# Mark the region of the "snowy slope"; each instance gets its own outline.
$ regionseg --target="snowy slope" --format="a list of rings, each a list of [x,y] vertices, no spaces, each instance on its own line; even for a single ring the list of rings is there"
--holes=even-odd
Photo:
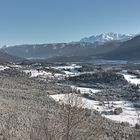
[[[79,98],[78,100],[83,102],[82,105],[83,108],[87,108],[96,110],[102,114],[102,115],[103,116],[111,120],[118,122],[128,122],[130,125],[135,126],[136,123],[138,123],[138,113],[140,113],[140,111],[138,111],[134,108],[132,103],[128,101],[109,101],[109,106],[111,107],[108,107],[108,103],[105,101],[103,105],[100,101],[90,100],[83,97],[77,97]],[[63,94],[59,94],[55,95],[50,95],[53,99],[60,102],[60,103],[64,103],[67,104],[67,99],[69,95]],[[103,114],[101,113],[104,112],[108,112],[112,111],[116,108],[119,108],[117,107],[121,107],[123,111],[120,115],[108,114]],[[76,94],[75,96],[77,96]],[[80,105],[79,107],[81,107]]]
[[[129,83],[137,85],[140,85],[140,79],[133,75],[127,74],[123,74],[124,77]]]
[[[6,69],[9,69],[9,67],[0,65],[0,71],[2,71]]]

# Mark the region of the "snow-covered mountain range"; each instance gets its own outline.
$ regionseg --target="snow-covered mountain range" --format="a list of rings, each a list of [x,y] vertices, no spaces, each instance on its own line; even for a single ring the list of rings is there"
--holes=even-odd
[[[102,34],[94,36],[95,35],[88,37],[83,38],[79,41],[82,42],[92,43],[99,42],[104,42],[102,43],[113,41],[126,41],[131,39],[137,35],[139,34],[124,34],[110,33],[104,33],[106,34]]]

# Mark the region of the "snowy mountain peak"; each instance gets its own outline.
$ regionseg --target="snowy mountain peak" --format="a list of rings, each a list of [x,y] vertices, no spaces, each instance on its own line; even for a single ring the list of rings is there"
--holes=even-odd
[[[93,43],[98,42],[102,42],[106,43],[104,42],[117,41],[126,41],[131,39],[137,35],[138,34],[119,34],[111,32],[112,33],[104,33],[99,35],[93,36],[95,35],[88,37],[83,38],[79,41],[82,42]]]

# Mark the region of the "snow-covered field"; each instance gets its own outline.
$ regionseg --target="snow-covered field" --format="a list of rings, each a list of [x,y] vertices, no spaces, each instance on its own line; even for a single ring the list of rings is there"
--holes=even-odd
[[[59,73],[54,74],[50,72],[42,71],[44,70],[38,70],[40,71],[33,69],[29,70],[24,70],[22,71],[28,74],[30,74],[30,77],[38,77],[39,76],[43,78],[50,78],[55,79],[53,78],[62,79],[65,77],[61,74],[57,74]]]
[[[63,71],[66,75],[67,76],[75,76],[79,74],[78,70],[76,70],[82,67],[82,66],[74,64],[72,64],[68,66],[59,66],[51,67],[54,69]]]
[[[65,79],[67,77],[71,77],[81,75],[87,73],[95,73],[93,72],[79,72],[78,69],[82,67],[82,66],[74,64],[67,66],[59,66],[51,67],[51,68],[62,71],[64,74],[54,73],[50,72],[52,71],[48,72],[47,72],[43,70],[39,70],[39,71],[35,69],[31,69],[27,68],[27,70],[25,69],[22,71],[31,75],[31,77],[36,77],[40,76],[46,78],[44,77],[48,78],[46,77],[53,78],[58,78],[60,80]],[[49,69],[49,67],[45,67],[48,69]]]
[[[109,107],[107,102],[101,102],[87,99],[83,97],[78,97],[81,102],[82,100],[82,107],[85,108],[94,109],[100,112],[100,113],[104,112],[108,112],[112,111],[116,108],[121,107],[123,111],[124,112],[119,115],[115,115],[111,114],[110,115],[102,114],[102,116],[103,116],[114,121],[121,122],[127,122],[131,124],[133,127],[137,122],[137,116],[138,118],[137,112],[133,106],[134,105],[130,102],[126,101],[110,101],[109,103]],[[66,101],[68,95],[63,94],[60,94],[56,95],[50,95],[53,99],[60,102],[60,103],[64,102],[63,103],[67,104],[67,99]],[[74,96],[77,98],[77,95]],[[139,112],[140,114],[140,111]]]
[[[29,72],[31,76],[32,77],[43,76],[47,76],[45,75],[50,76],[51,76],[51,73],[49,73],[44,71],[32,70],[34,69],[30,70],[23,70],[24,72],[28,74]]]
[[[62,71],[63,72],[64,72],[66,77],[71,77],[78,76],[84,74],[91,74],[96,73],[92,71],[88,72],[79,72],[78,69],[82,68],[82,66],[74,64],[72,64],[68,66],[59,66],[51,67],[51,68]]]
[[[81,66],[74,64],[67,66],[59,66],[51,67],[51,68],[62,71],[63,72],[65,73],[63,74],[48,72],[47,72],[43,70],[39,70],[39,71],[35,69],[29,69],[28,67],[26,71],[26,69],[24,70],[23,71],[23,72],[28,73],[32,76],[30,77],[36,77],[40,76],[53,78],[64,79],[66,77],[75,76],[79,74],[80,73],[76,70],[79,68],[81,68]],[[48,69],[49,69],[49,67],[45,67]]]
[[[2,71],[9,68],[10,67],[4,66],[1,65],[0,67],[0,71]]]
[[[56,66],[51,68],[62,70],[68,70],[73,71],[73,70],[81,68],[82,66],[74,64],[67,66]]]
[[[15,68],[22,68],[22,66],[20,65],[12,64],[14,65],[9,65],[10,67]]]
[[[134,75],[127,74],[123,74],[124,77],[129,83],[137,85],[140,85],[140,79],[138,78]]]
[[[137,113],[140,113],[140,111],[138,112],[137,112],[135,108],[134,108],[132,103],[127,101],[128,102],[124,101],[115,101],[114,103],[114,100],[111,104],[113,103],[114,104],[112,110],[115,108],[120,107],[124,110],[123,111],[120,115],[102,115],[112,120],[120,122],[127,122],[133,126],[135,126],[136,123],[138,123],[138,115]],[[106,108],[105,110],[107,110]]]
[[[87,93],[92,94],[93,93],[97,93],[101,91],[102,90],[97,89],[89,88],[82,87],[72,86],[71,85],[72,89],[80,90],[81,95],[82,94]]]
[[[99,111],[102,115],[103,116],[114,121],[121,122],[126,122],[130,123],[133,127],[137,122],[137,116],[138,118],[137,112],[133,106],[134,105],[130,102],[126,101],[110,101],[108,107],[108,103],[106,101],[104,102],[97,101],[88,99],[81,96],[78,96],[78,98],[81,102],[82,100],[82,107],[85,108],[93,109]],[[42,70],[38,70],[40,71],[34,69],[28,70],[22,70],[26,73],[30,73],[30,76],[33,77],[37,77],[39,76],[45,78],[49,77],[50,78],[55,78],[60,79],[64,78],[68,76],[74,76],[82,74],[82,72],[78,72],[77,68],[81,68],[81,66],[73,64],[69,66],[64,66],[52,67],[52,68],[60,70],[66,74],[60,74],[48,72]],[[91,94],[96,94],[99,92],[101,92],[101,90],[97,89],[83,87],[79,87],[72,85],[74,86],[71,86],[73,89],[80,90],[81,95],[82,94],[86,93]],[[140,84],[140,78],[139,80],[136,76],[128,74],[127,71],[124,71],[121,73],[128,82],[135,85]],[[60,102],[60,103],[64,103],[67,104],[66,95],[64,94],[59,94],[57,95],[50,95],[53,99]],[[109,112],[113,111],[115,108],[119,108],[117,107],[121,107],[123,111],[120,115],[109,114],[108,112]],[[78,95],[73,95],[76,96]],[[105,112],[107,113],[103,113],[104,112]],[[85,73],[84,71],[83,73]],[[90,73],[92,73],[91,71]],[[140,111],[139,112],[140,114]]]

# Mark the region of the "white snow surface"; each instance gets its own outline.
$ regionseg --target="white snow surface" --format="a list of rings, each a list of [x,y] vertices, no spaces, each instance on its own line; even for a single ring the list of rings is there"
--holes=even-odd
[[[68,70],[72,70],[77,69],[82,67],[82,66],[74,64],[66,66],[56,66],[51,68],[62,70],[64,69],[65,70],[70,69]]]
[[[17,64],[13,65],[10,65],[10,67],[17,68],[22,68],[22,66],[20,65],[15,65]]]
[[[87,93],[92,94],[93,93],[97,93],[101,91],[101,90],[98,89],[88,88],[83,87],[71,86],[73,90],[74,89],[80,90],[81,95],[82,94]]]
[[[9,69],[9,67],[0,65],[0,71],[2,71],[6,69]]]
[[[109,114],[111,115],[102,114],[102,116],[103,116],[114,121],[121,122],[127,122],[131,124],[133,127],[137,122],[137,118],[138,116],[136,111],[131,102],[125,101],[110,101],[109,104],[109,109],[107,102],[101,103],[100,101],[90,100],[86,98],[79,96],[78,98],[84,103],[82,107],[85,108],[94,109],[102,113],[102,112],[106,112],[113,111],[115,108],[120,107],[123,109],[123,113],[122,113],[119,115],[115,115]],[[33,69],[29,70],[24,70],[25,73],[30,73],[31,75],[31,77],[43,76],[44,77],[59,77],[61,78],[67,75],[72,76],[80,74],[82,74],[76,71],[75,72],[75,67],[78,68],[82,67],[74,64],[70,66],[54,67],[57,69],[64,70],[65,72],[65,74],[52,74],[51,72],[47,72],[42,70],[38,71]],[[75,88],[78,90],[80,90],[81,94],[85,93],[94,94],[94,93],[98,94],[101,90],[97,89],[81,87],[73,86],[70,87]],[[129,73],[121,73],[127,81],[131,83],[132,84],[140,84],[140,78],[139,80],[136,76],[128,74]],[[58,94],[56,95],[50,95],[53,99],[60,102],[60,103],[64,103],[67,104],[67,101],[65,100],[66,96],[65,94]],[[8,67],[6,67],[0,66],[0,70],[3,70]],[[70,71],[67,71],[67,69],[70,69]],[[76,94],[75,96],[77,96]],[[140,111],[139,112],[140,114]]]
[[[57,74],[59,73],[52,74],[51,72],[47,72],[42,70],[37,71],[39,70],[30,69],[32,70],[23,70],[23,72],[31,74],[30,75],[30,77],[40,77],[44,79],[44,78],[48,78],[52,79],[56,78],[60,80],[64,78],[65,77],[61,74]]]
[[[60,66],[50,67],[54,69],[60,70],[65,73],[66,78],[67,77],[71,77],[78,76],[84,74],[91,74],[96,73],[91,71],[89,72],[80,72],[76,69],[79,69],[83,67],[81,66],[76,64],[72,64],[70,65],[66,66],[68,65],[64,66]]]
[[[76,76],[79,72],[76,70],[78,69],[82,67],[82,66],[74,64],[69,65],[67,66],[68,65],[64,66],[58,66],[52,67],[52,68],[63,71],[67,76]]]
[[[127,74],[123,74],[124,77],[129,83],[137,85],[140,85],[140,79],[138,78],[134,75]]]
[[[105,111],[110,112],[108,111],[112,111],[116,108],[121,107],[123,111],[124,112],[119,115],[107,115],[103,114],[101,115],[111,120],[118,122],[127,122],[132,126],[134,126],[137,122],[137,116],[138,118],[137,112],[133,106],[133,104],[131,102],[127,101],[109,101],[109,106],[108,108],[108,104],[105,100],[105,102],[103,102],[92,100],[87,99],[83,97],[77,97],[83,102],[83,106],[81,107],[86,108],[93,109],[99,111],[101,113]],[[67,101],[65,100],[67,97],[67,95],[63,94],[59,94],[55,95],[50,95],[53,99],[60,102],[60,103],[64,103],[67,104]],[[77,96],[76,94],[75,96]],[[140,114],[140,111],[139,112]]]
[[[40,76],[50,75],[51,77],[51,73],[46,72],[41,70],[39,71],[35,70],[31,69],[33,70],[24,70],[25,73],[30,73],[31,75],[31,77],[35,77]]]

